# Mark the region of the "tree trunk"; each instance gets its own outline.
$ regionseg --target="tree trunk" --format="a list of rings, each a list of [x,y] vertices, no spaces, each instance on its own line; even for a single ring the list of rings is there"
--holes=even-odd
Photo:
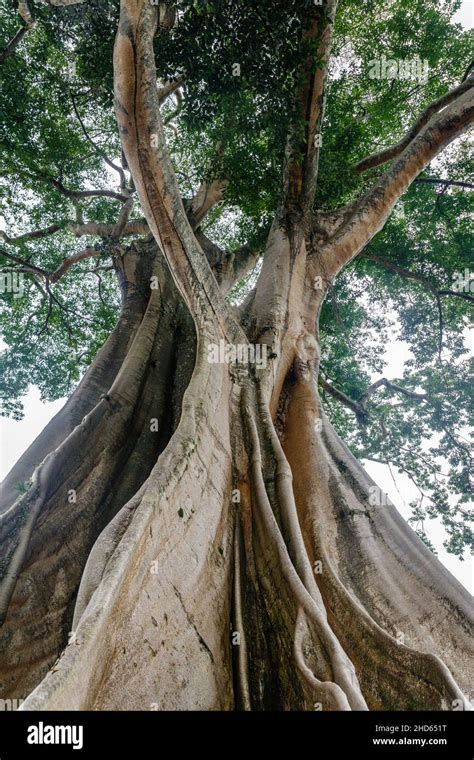
[[[1,673],[2,697],[23,698],[46,676],[25,703],[27,709],[313,709],[449,709],[468,687],[472,636],[469,595],[428,550],[392,506],[374,507],[369,505],[370,480],[325,419],[320,432],[317,423],[321,415],[314,375],[317,346],[297,339],[293,345],[295,356],[278,391],[278,402],[268,403],[268,393],[279,381],[275,370],[261,379],[251,366],[238,373],[226,364],[209,364],[204,350],[197,350],[189,317],[163,267],[161,290],[152,291],[134,340],[108,393],[39,468],[35,496],[23,496],[2,518],[2,557],[14,559],[36,507],[35,528],[23,550],[22,563],[1,631],[2,649]],[[68,489],[76,489],[76,502],[67,502]],[[195,360],[194,372],[183,399],[182,394]],[[149,429],[153,418],[158,418],[158,433]],[[78,389],[90,383],[90,371]]]
[[[69,402],[26,453],[8,479],[0,522],[1,565],[0,602],[0,696],[27,699],[22,709],[246,709],[328,710],[451,709],[462,705],[472,662],[473,619],[468,594],[435,558],[391,505],[372,507],[368,498],[373,484],[324,417],[316,390],[320,357],[317,320],[328,282],[380,225],[396,201],[396,190],[377,195],[379,218],[361,202],[356,213],[363,223],[350,234],[343,219],[332,244],[310,239],[306,212],[313,185],[314,133],[321,118],[323,80],[318,71],[303,94],[310,104],[306,158],[301,167],[288,157],[284,198],[269,236],[262,270],[254,293],[239,310],[229,307],[223,296],[231,281],[203,253],[203,237],[195,233],[182,204],[164,139],[154,74],[153,39],[157,22],[156,7],[138,0],[124,0],[115,51],[116,109],[125,154],[155,243],[133,247],[117,265],[125,297],[117,326]],[[268,364],[210,362],[210,350],[221,344],[265,347]],[[403,162],[399,193],[419,167],[409,152]],[[12,504],[16,479],[33,480],[30,489]],[[150,135],[158,135],[158,148],[150,145]],[[326,288],[314,289],[315,276]]]

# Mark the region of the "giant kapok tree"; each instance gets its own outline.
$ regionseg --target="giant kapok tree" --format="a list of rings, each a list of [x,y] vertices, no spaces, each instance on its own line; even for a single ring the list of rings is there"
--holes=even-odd
[[[5,414],[21,417],[21,396],[35,383],[45,399],[70,397],[5,478],[0,507],[0,697],[25,700],[24,709],[296,709],[310,710],[459,709],[471,692],[473,619],[469,595],[434,555],[423,527],[428,518],[442,521],[448,550],[461,557],[472,537],[469,527],[468,375],[465,336],[470,306],[468,128],[474,118],[474,79],[468,59],[468,34],[451,21],[457,0],[324,0],[178,0],[174,5],[143,0],[1,0],[1,156],[2,398]],[[412,478],[420,490],[410,525],[380,492],[359,460],[383,461]],[[401,378],[384,376],[384,347],[394,332],[412,351]]]

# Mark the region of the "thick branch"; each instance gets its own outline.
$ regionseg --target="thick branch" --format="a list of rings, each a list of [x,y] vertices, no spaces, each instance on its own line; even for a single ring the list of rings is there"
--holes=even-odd
[[[144,0],[122,0],[119,26],[114,51],[115,110],[121,134],[123,149],[150,229],[164,254],[173,277],[190,310],[198,328],[208,335],[222,332],[233,341],[242,332],[225,302],[207,261],[195,238],[181,200],[175,174],[167,148],[157,95],[155,58],[153,42],[158,20],[157,8]]]
[[[332,277],[349,261],[361,251],[364,247],[383,226],[397,201],[418,175],[438,153],[463,133],[474,120],[474,78],[470,78],[470,87],[449,106],[432,118],[378,182],[360,199],[348,217],[320,249],[320,255],[325,257],[328,272]]]
[[[51,5],[57,7],[66,7],[68,6],[80,4],[84,2],[84,0],[43,0],[49,5]]]
[[[290,131],[288,153],[284,174],[285,176],[284,207],[289,210],[298,208],[305,211],[311,206],[315,191],[319,150],[319,139],[324,110],[324,94],[336,9],[338,0],[330,0],[321,8],[317,7],[317,15],[313,18],[310,28],[303,34],[303,44],[313,47],[316,42],[316,52],[312,50],[304,64],[304,84],[298,96],[299,101],[298,116],[304,119],[304,133],[301,140],[295,139],[295,134],[300,128],[299,124],[294,125]]]
[[[206,236],[200,229],[196,233],[196,238],[205,254],[224,295],[246,274],[253,269],[257,262],[261,252],[248,245],[241,246],[241,247],[232,251],[226,251],[222,249],[210,240]]]
[[[9,42],[4,50],[0,52],[0,63],[3,63],[8,57],[12,55],[27,32],[35,26],[35,22],[32,16],[27,0],[19,0],[18,5],[18,12],[25,23],[26,26],[20,28]]]
[[[58,268],[48,275],[49,282],[53,283],[60,279],[69,269],[72,266],[79,261],[96,256],[100,256],[103,252],[103,251],[88,247],[81,251],[63,260]]]
[[[18,12],[21,17],[24,21],[27,27],[31,28],[35,23],[30,10],[29,5],[27,0],[18,0]]]
[[[112,237],[116,225],[103,223],[98,223],[89,221],[82,224],[71,224],[70,228],[76,237],[80,237],[87,235],[101,237]],[[136,219],[127,222],[123,227],[120,234],[121,238],[134,235],[146,235],[150,234],[150,230],[145,219]]]
[[[0,63],[2,63],[9,57],[13,54],[25,35],[29,31],[29,27],[21,27],[15,34],[11,40],[7,44],[5,48],[0,53]]]
[[[318,381],[321,388],[327,392],[337,400],[352,411],[356,416],[359,424],[366,424],[369,418],[369,414],[366,407],[369,399],[380,387],[385,387],[388,391],[399,394],[416,401],[429,401],[428,394],[417,393],[404,388],[390,381],[385,378],[381,378],[368,387],[362,394],[358,400],[353,399],[336,387],[328,382],[320,375]]]
[[[208,183],[203,182],[189,203],[188,210],[188,217],[193,228],[197,228],[209,211],[221,201],[229,182],[225,179],[217,178]]]
[[[429,122],[432,117],[455,100],[461,95],[469,90],[472,85],[472,79],[467,79],[432,103],[426,108],[410,130],[399,142],[377,153],[367,157],[355,165],[355,170],[360,173],[364,172],[369,169],[380,165],[400,155],[411,142]]]
[[[363,406],[359,403],[337,388],[333,385],[329,383],[320,375],[318,379],[318,382],[322,389],[327,392],[349,409],[355,414],[359,422],[365,422],[368,415]]]

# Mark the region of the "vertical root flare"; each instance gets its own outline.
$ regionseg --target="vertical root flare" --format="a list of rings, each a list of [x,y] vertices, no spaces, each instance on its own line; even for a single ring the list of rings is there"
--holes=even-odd
[[[141,389],[141,382],[132,382],[135,377],[141,378],[149,359],[150,351],[159,321],[159,294],[155,289],[151,294],[147,309],[122,366],[108,394],[102,398],[56,449],[48,454],[33,473],[31,486],[10,508],[0,515],[0,545],[11,544],[4,553],[0,567],[0,626],[5,622],[9,605],[25,561],[33,529],[42,510],[50,497],[71,474],[67,464],[79,457],[83,464],[86,457],[89,462],[97,461],[109,441],[113,440],[112,429],[117,433],[124,431],[128,415],[134,408]],[[96,436],[97,444],[84,453],[85,433],[89,435],[105,420],[114,417],[113,425],[109,423],[106,436]]]
[[[239,644],[237,648],[237,680],[238,692],[242,708],[246,711],[251,711],[251,706],[250,689],[248,673],[248,663],[247,646],[243,619],[242,602],[242,574],[241,559],[242,551],[241,547],[242,543],[240,516],[237,516],[234,533],[234,574],[233,597],[233,614],[235,631],[239,634]]]
[[[328,623],[324,604],[316,585],[311,580],[306,568],[310,559],[302,560],[306,552],[300,530],[297,526],[296,507],[285,469],[280,468],[278,480],[278,495],[298,549],[303,577],[311,590],[310,592],[297,571],[291,559],[284,539],[277,522],[265,487],[259,434],[255,420],[255,408],[259,408],[256,403],[252,404],[249,395],[249,389],[246,385],[243,394],[243,412],[251,446],[251,463],[252,483],[256,507],[256,525],[264,543],[269,542],[289,589],[296,599],[297,607],[301,607],[308,619],[309,624],[314,627],[331,664],[335,685],[339,691],[335,693],[334,689],[323,691],[339,704],[345,704],[338,692],[343,692],[351,709],[366,710],[367,706],[360,689],[354,667]],[[265,436],[265,428],[269,417],[269,413],[264,415],[260,414],[260,424],[261,434]],[[278,460],[282,452],[276,449],[274,436],[267,436]],[[298,646],[298,665],[304,660],[301,647]],[[309,668],[305,665],[304,674],[306,682]],[[320,682],[316,680],[312,687]]]

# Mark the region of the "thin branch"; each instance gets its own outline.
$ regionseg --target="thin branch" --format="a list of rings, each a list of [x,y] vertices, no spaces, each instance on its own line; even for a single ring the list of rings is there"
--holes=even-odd
[[[29,176],[30,178],[39,179],[53,186],[63,195],[73,200],[90,197],[109,197],[120,201],[125,202],[130,198],[130,193],[125,194],[105,189],[83,190],[72,190],[64,186],[61,181],[38,169],[30,167],[28,170],[17,170],[13,169],[12,173],[16,173],[20,176]],[[9,172],[2,172],[0,176],[4,175],[8,176]]]
[[[443,315],[441,299],[439,295],[440,294],[436,294],[436,299],[438,311],[439,319],[439,326],[438,349],[438,357],[441,368],[443,364],[442,356],[443,344],[444,322]]]
[[[101,302],[105,307],[109,306],[106,302],[103,297],[102,290],[102,280],[101,276],[99,272],[100,267],[98,267],[93,270],[92,269],[92,273],[96,275],[98,279],[98,292],[99,298]]]
[[[6,242],[11,245],[20,246],[24,243],[30,240],[41,239],[53,234],[64,228],[64,224],[56,223],[48,227],[19,235],[15,237],[11,237],[5,232],[0,230],[0,237]]]
[[[352,411],[356,416],[357,420],[360,425],[366,425],[369,419],[369,413],[366,407],[369,398],[382,386],[388,390],[405,396],[416,401],[428,401],[428,394],[422,394],[411,391],[389,381],[385,378],[382,378],[370,385],[361,395],[358,400],[353,399],[332,384],[328,382],[320,375],[318,378],[318,382],[322,389],[326,391],[337,400]],[[386,430],[381,421],[382,434],[386,437]]]
[[[472,60],[469,65],[462,79],[463,82],[467,79],[471,71],[473,70],[474,66],[474,60]]]
[[[474,297],[466,293],[449,289],[439,289],[427,278],[420,274],[400,266],[392,262],[366,250],[361,253],[360,257],[377,263],[389,270],[394,272],[407,279],[412,279],[421,283],[437,296],[452,296],[461,298],[470,302],[474,302]]]
[[[381,378],[369,386],[359,399],[359,404],[365,409],[368,399],[375,393],[377,389],[383,386],[388,390],[405,396],[408,398],[418,401],[425,401],[428,399],[428,395],[414,392],[404,388],[384,378]]]
[[[176,105],[175,109],[166,116],[163,120],[163,124],[171,126],[170,122],[175,119],[182,109],[183,105],[183,97],[180,89],[178,88],[175,93]]]
[[[139,219],[128,221],[128,217],[133,207],[133,200],[131,197],[122,207],[116,224],[88,222],[84,222],[76,223],[71,221],[67,222],[56,223],[46,228],[25,233],[15,237],[11,237],[5,232],[0,230],[0,237],[10,245],[21,246],[26,242],[33,240],[41,239],[67,228],[77,237],[87,235],[108,238],[118,238],[135,235],[142,235],[151,234],[145,219]]]
[[[405,388],[384,378],[381,378],[368,387],[360,397],[357,402],[319,376],[318,382],[324,390],[328,391],[332,396],[342,403],[356,415],[359,424],[364,424],[368,421],[369,415],[366,408],[367,402],[372,395],[382,386],[387,390],[404,396],[418,402],[426,402],[429,406],[433,407],[433,402],[429,395],[424,393],[416,393]],[[458,441],[454,435],[443,425],[443,430],[455,447],[464,452],[471,461],[471,457],[468,448]],[[382,421],[379,420],[383,434],[383,438],[387,437],[388,433]],[[442,323],[440,329],[442,337]]]
[[[84,135],[88,141],[109,166],[119,174],[120,180],[120,187],[122,191],[126,192],[126,178],[122,167],[116,165],[113,161],[109,159],[105,151],[101,148],[93,141],[88,132],[77,108],[74,96],[72,92],[70,92],[70,96],[75,114],[78,120]]]
[[[16,263],[20,264],[24,271],[33,273],[38,274],[44,277],[48,277],[48,272],[41,268],[36,266],[13,254],[9,253],[2,249],[0,251],[0,255]]]
[[[0,249],[0,255],[20,265],[21,269],[15,269],[15,271],[21,271],[28,272],[39,275],[44,278],[46,282],[53,283],[60,279],[68,270],[72,265],[84,259],[95,256],[99,256],[103,254],[103,250],[99,250],[95,248],[85,248],[84,250],[73,255],[63,260],[58,268],[52,272],[50,272],[40,267],[36,266],[13,254]]]
[[[114,226],[112,230],[111,237],[114,239],[119,239],[126,225],[131,212],[133,210],[134,202],[133,198],[129,198],[123,205],[118,218],[117,222]]]
[[[419,177],[414,181],[420,183],[441,184],[447,186],[454,186],[469,189],[474,189],[474,184],[462,181],[444,179],[440,178],[430,177]]]
[[[161,106],[167,98],[169,96],[175,92],[183,83],[185,79],[184,75],[178,75],[177,77],[163,84],[157,88],[159,102]]]
[[[35,336],[39,337],[47,330],[49,321],[52,314],[53,306],[53,300],[52,295],[49,288],[47,293],[48,297],[48,310],[45,322],[43,326]]]
[[[129,195],[127,195],[113,191],[104,189],[86,190],[79,191],[77,190],[72,190],[65,187],[62,182],[45,174],[39,174],[40,177],[55,187],[60,193],[69,198],[78,199],[78,198],[95,197],[109,197],[120,201],[125,202],[129,199]]]
[[[27,269],[20,266],[16,267],[12,266],[8,267],[3,267],[0,271],[1,274],[12,273],[32,273],[30,269]]]
[[[449,289],[442,289],[437,291],[437,296],[453,296],[458,297],[467,301],[474,304],[474,297],[466,293],[460,291],[456,291]]]
[[[419,183],[438,184],[442,184],[446,188],[451,186],[460,187],[466,189],[474,189],[474,184],[463,181],[444,179],[445,178],[427,177],[417,177],[413,182]],[[376,179],[382,176],[382,173],[374,173],[367,177],[367,180]]]

